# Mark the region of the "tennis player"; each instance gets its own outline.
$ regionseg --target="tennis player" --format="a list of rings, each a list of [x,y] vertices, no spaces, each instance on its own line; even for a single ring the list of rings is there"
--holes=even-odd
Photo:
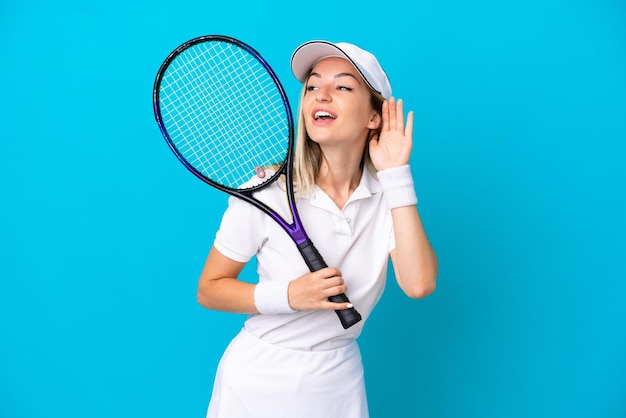
[[[435,290],[437,271],[437,260],[418,214],[416,195],[409,162],[412,146],[413,113],[409,112],[405,120],[402,101],[393,99],[389,79],[374,55],[352,44],[312,41],[299,46],[292,56],[291,65],[295,77],[303,83],[299,106],[294,173],[299,212],[306,231],[330,267],[311,273],[293,242],[279,225],[260,210],[232,196],[198,283],[198,302],[208,309],[249,314],[242,329],[229,345],[220,361],[207,414],[208,418],[364,418],[369,416],[361,356],[356,340],[384,289],[388,262],[391,258],[397,283],[408,297],[421,299]],[[331,303],[327,298],[345,292],[364,319],[346,330],[342,326],[333,310],[349,308],[348,303]],[[277,183],[262,192],[270,206],[285,207],[284,192]],[[238,280],[239,273],[254,256],[257,261],[258,284]]]

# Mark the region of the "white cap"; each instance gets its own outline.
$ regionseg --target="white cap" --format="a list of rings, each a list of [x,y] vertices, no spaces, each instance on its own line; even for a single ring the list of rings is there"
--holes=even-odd
[[[386,74],[374,55],[352,44],[342,42],[333,44],[331,42],[318,40],[305,43],[299,46],[292,55],[291,62],[292,71],[295,76],[300,82],[304,81],[315,64],[325,58],[334,57],[338,57],[346,59],[350,61],[360,73],[364,80],[375,90],[381,94],[384,98],[389,99],[392,93],[391,86]]]

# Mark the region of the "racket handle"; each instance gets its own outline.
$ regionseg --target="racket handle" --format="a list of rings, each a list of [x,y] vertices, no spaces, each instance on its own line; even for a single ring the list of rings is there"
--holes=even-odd
[[[297,245],[307,265],[312,272],[317,271],[323,268],[328,267],[320,254],[310,239],[308,239]],[[347,329],[358,322],[362,319],[361,315],[354,308],[335,310],[344,329]],[[341,294],[329,297],[328,300],[335,303],[349,303],[348,297],[343,293]]]

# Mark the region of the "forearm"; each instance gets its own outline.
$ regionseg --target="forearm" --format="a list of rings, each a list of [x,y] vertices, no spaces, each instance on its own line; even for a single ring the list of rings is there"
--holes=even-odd
[[[437,269],[437,261],[436,256],[426,234],[417,209],[417,199],[414,188],[414,184],[409,166],[405,165],[385,170],[378,173],[379,180],[383,189],[383,195],[387,206],[391,211],[395,237],[395,249],[390,253],[397,281],[401,288],[408,296],[417,298],[426,296],[434,291],[436,283]]]
[[[397,281],[402,290],[409,296],[415,298],[425,297],[435,290],[438,267],[436,255],[429,241],[422,223],[416,205],[392,208],[392,215],[396,244],[391,256]]]
[[[198,284],[197,299],[200,304],[209,309],[237,313],[253,314],[257,313],[270,314],[291,313],[296,311],[290,306],[288,291],[290,282],[274,281],[268,281],[252,284],[237,279],[245,264],[226,257],[213,246],[208,256]]]
[[[197,292],[197,299],[200,305],[209,309],[237,313],[256,313],[257,309],[254,302],[254,295],[255,285],[238,280],[237,277],[244,268],[245,264],[230,259],[222,254],[214,247],[213,247],[209,253],[199,280]]]
[[[200,281],[198,288],[197,297],[199,304],[208,309],[236,313],[252,314],[258,312],[254,302],[254,291],[255,285],[241,281],[235,278],[222,278],[202,281]]]

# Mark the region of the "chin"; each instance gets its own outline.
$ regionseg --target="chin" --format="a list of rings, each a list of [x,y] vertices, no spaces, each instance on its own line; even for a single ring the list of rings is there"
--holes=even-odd
[[[306,133],[308,137],[311,141],[319,144],[328,142],[330,139],[328,136],[314,131],[313,133],[309,132]]]

